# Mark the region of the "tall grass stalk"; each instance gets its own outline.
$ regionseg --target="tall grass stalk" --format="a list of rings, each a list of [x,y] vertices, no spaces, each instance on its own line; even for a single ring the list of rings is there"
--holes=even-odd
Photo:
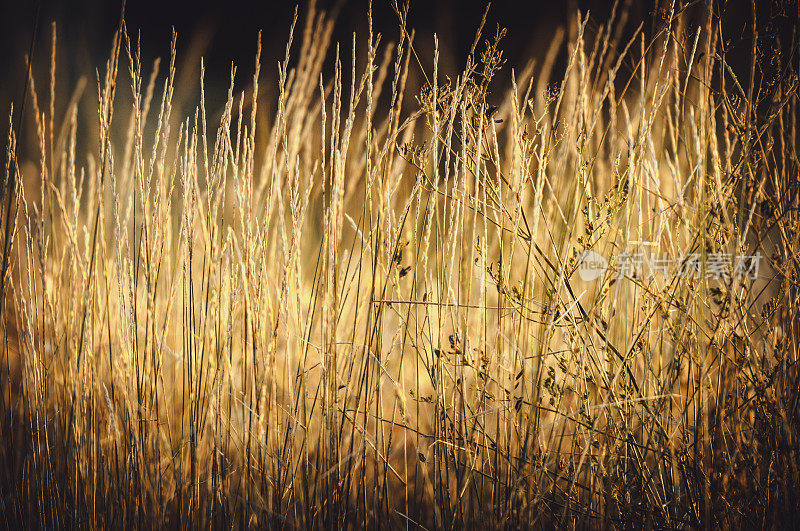
[[[167,61],[142,64],[139,39],[121,18],[107,62],[96,76],[96,109],[82,109],[84,79],[69,99],[56,92],[57,31],[52,25],[47,109],[30,71],[25,115],[9,114],[2,193],[4,246],[10,258],[4,274],[2,379],[2,523],[7,526],[88,527],[427,527],[567,525],[675,527],[783,525],[798,516],[798,294],[797,23],[785,62],[770,75],[756,63],[776,37],[762,33],[752,10],[752,70],[743,74],[731,67],[719,8],[672,1],[656,11],[652,21],[632,27],[622,4],[601,24],[578,12],[542,57],[518,70],[504,63],[505,30],[482,23],[461,72],[445,76],[436,37],[432,50],[419,49],[404,6],[392,1],[399,29],[390,43],[373,28],[372,4],[367,9],[365,35],[334,44],[332,18],[311,4],[293,19],[283,55],[276,61],[257,41],[252,79],[232,65],[222,108],[209,108],[205,64],[189,86],[180,86],[176,34]],[[654,273],[625,254],[638,252],[707,274]],[[712,274],[720,259],[760,255],[760,270]],[[35,128],[38,158],[20,159],[19,127]],[[588,281],[580,274],[588,251],[607,259],[610,267]],[[87,113],[94,113],[95,129],[78,127]],[[259,89],[269,83],[278,87],[273,101]]]

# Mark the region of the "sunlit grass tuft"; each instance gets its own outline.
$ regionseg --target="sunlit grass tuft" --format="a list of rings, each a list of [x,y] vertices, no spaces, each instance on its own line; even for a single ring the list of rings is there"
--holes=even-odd
[[[17,160],[17,111],[10,112],[2,196],[5,270],[2,330],[3,524],[57,527],[264,526],[333,527],[432,527],[564,525],[676,527],[781,525],[798,515],[798,310],[797,77],[789,67],[774,79],[739,79],[726,61],[723,26],[674,6],[659,12],[647,37],[639,24],[628,42],[618,42],[622,6],[600,27],[576,13],[569,32],[558,31],[549,51],[518,70],[502,59],[505,30],[482,27],[461,73],[448,77],[439,72],[439,49],[417,50],[404,7],[395,6],[400,28],[391,43],[374,32],[369,8],[364,42],[332,43],[333,20],[310,5],[302,28],[293,22],[276,71],[258,39],[253,78],[244,79],[233,67],[224,107],[207,109],[205,68],[193,83],[199,105],[176,113],[176,44],[174,34],[168,61],[142,65],[138,43],[122,20],[107,63],[97,76],[97,108],[79,108],[82,81],[65,109],[55,106],[57,34],[53,25],[49,99],[30,76],[23,124],[37,131],[40,160]],[[601,256],[609,266],[587,281],[581,272],[586,256]],[[79,135],[79,115],[93,111],[97,130]],[[759,270],[736,269],[741,257],[759,256]],[[259,91],[267,83],[277,84],[277,101],[265,102]],[[552,74],[559,52],[567,59],[562,78]],[[494,88],[501,72],[512,80],[503,94]],[[424,87],[417,95],[406,91],[410,77]]]

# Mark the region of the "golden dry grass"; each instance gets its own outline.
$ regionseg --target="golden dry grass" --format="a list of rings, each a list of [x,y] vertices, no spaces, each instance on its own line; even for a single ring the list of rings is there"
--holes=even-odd
[[[25,123],[38,131],[40,160],[17,160],[15,114],[10,115],[3,188],[4,269],[2,398],[3,524],[55,527],[400,527],[528,526],[671,527],[782,525],[798,515],[798,257],[797,57],[789,57],[776,76],[736,74],[726,61],[724,27],[712,13],[674,2],[656,13],[650,32],[635,24],[629,42],[617,42],[624,7],[590,33],[585,14],[576,13],[568,31],[558,33],[549,51],[519,71],[502,60],[503,31],[483,26],[462,72],[452,79],[438,73],[438,50],[417,50],[402,6],[394,5],[400,26],[392,44],[373,33],[371,7],[365,16],[366,46],[331,42],[333,21],[310,5],[303,25],[293,25],[277,71],[262,69],[260,40],[252,80],[232,75],[223,110],[205,108],[204,68],[194,86],[200,105],[176,116],[175,40],[168,60],[145,66],[122,18],[108,61],[97,79],[97,109],[54,108],[55,50],[48,99],[30,76]],[[646,266],[624,273],[625,252],[696,261],[704,274],[650,274]],[[706,275],[721,256],[762,255],[758,274]],[[582,281],[579,268],[588,249],[607,259],[611,267],[595,280]],[[97,130],[81,139],[76,122],[83,111],[95,113]],[[512,72],[510,91],[492,94],[493,79],[501,69]],[[277,83],[277,102],[264,103],[258,92],[265,83]],[[563,78],[551,74],[559,50],[568,58]],[[420,94],[406,93],[408,75],[425,79]],[[768,34],[752,38],[753,55],[771,40]],[[421,70],[419,56],[430,54],[434,70]]]

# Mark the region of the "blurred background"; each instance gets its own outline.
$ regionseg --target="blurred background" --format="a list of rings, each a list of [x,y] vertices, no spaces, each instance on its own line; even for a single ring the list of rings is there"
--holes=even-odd
[[[299,7],[301,19],[308,2],[270,1],[259,2],[236,0],[207,2],[128,0],[125,11],[130,32],[141,31],[144,56],[163,54],[169,45],[170,28],[174,26],[184,45],[191,39],[201,39],[207,43],[207,61],[209,69],[226,71],[231,60],[239,61],[252,55],[257,31],[263,30],[265,50],[282,51],[295,6]],[[119,19],[121,0],[77,0],[71,1],[41,0],[4,1],[0,23],[0,41],[3,53],[3,69],[24,68],[22,58],[28,48],[37,6],[41,4],[39,33],[49,34],[49,23],[54,20],[58,23],[61,41],[71,53],[77,52],[75,59],[92,62],[103,58]],[[487,24],[491,29],[499,21],[513,37],[505,48],[511,59],[529,55],[549,41],[557,26],[566,23],[567,17],[578,9],[591,11],[592,17],[600,21],[608,19],[613,3],[607,0],[529,1],[500,0],[492,2]],[[435,1],[412,1],[408,23],[423,37],[437,32],[443,50],[460,57],[468,51],[487,4],[479,0],[439,0]],[[348,43],[353,31],[366,31],[367,0],[340,1],[318,0],[317,7],[338,14],[334,39]],[[397,19],[388,0],[373,0],[375,30],[390,39],[397,37]],[[621,5],[630,4],[631,17],[640,19],[653,8],[654,2],[622,1]]]
[[[299,8],[298,29],[302,29],[308,2],[247,2],[239,0],[204,2],[128,0],[125,9],[128,28],[133,37],[140,30],[144,72],[148,72],[154,57],[168,58],[172,26],[178,33],[178,66],[189,55],[201,55],[205,58],[207,86],[213,91],[215,80],[226,90],[231,60],[239,66],[239,81],[251,77],[258,29],[263,30],[263,79],[267,85],[275,71],[274,66],[282,57],[295,6]],[[101,68],[108,56],[112,36],[118,24],[121,0],[29,0],[19,1],[3,0],[0,18],[0,73],[3,81],[0,87],[0,110],[6,114],[9,100],[19,101],[24,85],[25,56],[29,49],[36,13],[40,8],[34,64],[41,83],[46,82],[50,51],[50,23],[55,20],[58,29],[57,76],[63,91],[73,86],[80,75],[94,75],[95,68]],[[566,25],[578,9],[591,12],[592,25],[597,26],[609,17],[613,3],[604,0],[526,1],[500,0],[492,3],[484,33],[493,34],[498,22],[509,31],[503,47],[509,65],[522,69],[530,58],[543,54],[558,27]],[[437,33],[440,43],[440,72],[453,75],[461,69],[488,3],[478,0],[440,0],[434,2],[412,1],[409,16],[409,29],[416,29],[418,50],[427,52],[419,57],[427,70],[432,61],[432,34]],[[317,6],[337,15],[333,41],[342,43],[343,56],[348,62],[353,31],[364,38],[367,31],[367,0],[342,1],[319,0]],[[388,0],[373,0],[374,30],[382,34],[384,43],[399,39],[398,20]],[[622,0],[621,5],[629,4],[631,19],[647,19],[654,4]]]
[[[168,61],[172,27],[178,32],[176,99],[188,110],[199,102],[199,59],[203,56],[206,67],[206,102],[211,115],[223,105],[228,86],[231,61],[238,65],[236,91],[246,89],[251,83],[258,30],[262,30],[262,56],[261,93],[269,103],[275,103],[276,63],[282,59],[295,6],[299,10],[294,52],[298,49],[308,8],[308,1],[290,2],[226,0],[213,2],[128,0],[124,11],[131,40],[140,32],[143,76],[147,81],[156,56]],[[80,128],[92,127],[91,112],[96,105],[96,70],[102,75],[109,54],[112,36],[118,25],[122,0],[0,0],[0,110],[3,133],[12,100],[18,110],[25,87],[26,56],[35,32],[33,70],[42,110],[47,110],[52,21],[57,25],[56,76],[56,119],[58,123],[81,76],[87,81],[80,104],[85,114]],[[590,14],[587,30],[590,41],[612,14],[613,0],[496,0],[490,5],[483,37],[494,35],[498,24],[508,31],[501,45],[507,64],[492,87],[499,92],[510,83],[512,67],[520,73],[532,59],[540,66],[554,34],[564,27],[567,40],[578,10]],[[425,72],[432,72],[434,31],[438,36],[440,45],[439,73],[453,77],[461,71],[488,3],[481,0],[410,1],[408,28],[416,31],[415,47]],[[748,78],[750,66],[751,2],[681,0],[675,6],[683,5],[702,26],[709,2],[720,16],[727,35],[736,37],[726,44],[733,69]],[[367,34],[367,0],[319,0],[316,7],[336,15],[333,41],[341,43],[343,63],[349,65],[352,33],[359,37],[359,67],[363,70],[363,44]],[[623,12],[627,20],[617,38],[624,44],[635,29],[634,21],[642,21],[646,40],[658,27],[659,13],[669,9],[671,0],[618,0],[617,21]],[[798,0],[757,0],[758,21],[789,20],[781,31],[794,32]],[[373,0],[374,32],[382,34],[384,45],[399,40],[399,25],[390,0]],[[27,117],[19,147],[30,156],[29,144],[36,145],[33,123]],[[559,79],[567,58],[566,47],[562,44],[551,79]],[[419,93],[419,67],[412,65],[408,94]],[[121,61],[121,84],[128,89],[127,60]],[[627,79],[634,66],[629,60],[620,77]],[[328,77],[332,70],[332,50],[323,71]],[[158,79],[163,80],[167,65],[163,62]],[[406,105],[416,105],[413,98],[406,99]],[[127,98],[129,89],[117,94]],[[797,59],[797,52],[785,56]],[[345,67],[345,82],[350,71]]]

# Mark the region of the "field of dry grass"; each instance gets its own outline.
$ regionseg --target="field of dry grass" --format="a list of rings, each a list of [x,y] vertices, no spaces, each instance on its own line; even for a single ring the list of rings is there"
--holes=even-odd
[[[77,87],[68,105],[55,106],[58,30],[53,24],[50,79],[29,77],[25,99],[10,108],[3,161],[0,411],[4,442],[0,451],[0,524],[9,527],[235,527],[392,528],[533,527],[750,527],[794,525],[800,513],[800,376],[798,369],[800,191],[798,187],[798,3],[787,4],[789,43],[752,15],[742,34],[729,35],[720,4],[667,2],[646,21],[630,20],[621,4],[602,22],[578,12],[541,55],[522,65],[505,64],[503,43],[520,37],[483,23],[458,76],[439,73],[439,48],[417,49],[405,6],[391,2],[399,25],[394,36],[373,31],[371,6],[365,7],[363,34],[351,42],[331,42],[334,20],[311,4],[300,9],[280,54],[255,42],[255,76],[244,78],[232,68],[225,106],[207,109],[205,68],[189,87],[176,87],[176,41],[160,62],[142,65],[136,33],[122,18],[106,62]],[[749,72],[735,71],[727,61],[730,38],[748,38]],[[17,133],[21,127],[36,131],[38,158],[18,158]],[[82,90],[96,91],[96,107],[80,107]],[[197,107],[173,100],[177,92],[197,95]],[[97,127],[79,129],[79,117],[90,115]],[[510,77],[507,89],[494,89],[498,75]],[[264,100],[264,85],[275,87],[276,101]],[[600,270],[588,270],[589,258],[602,259]],[[406,91],[410,76],[424,89]]]

